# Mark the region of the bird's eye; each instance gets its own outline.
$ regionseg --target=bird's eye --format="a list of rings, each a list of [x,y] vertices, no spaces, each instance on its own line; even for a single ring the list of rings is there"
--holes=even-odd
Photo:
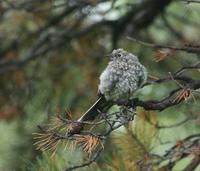
[[[123,54],[119,53],[118,52],[117,57],[121,57],[122,55]]]

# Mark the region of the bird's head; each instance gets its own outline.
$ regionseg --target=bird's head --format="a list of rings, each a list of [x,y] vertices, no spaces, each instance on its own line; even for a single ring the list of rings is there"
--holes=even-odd
[[[108,56],[110,56],[110,60],[118,60],[122,59],[122,60],[127,58],[131,58],[129,57],[133,58],[138,61],[138,58],[134,55],[133,54],[128,52],[125,50],[121,48],[120,49],[116,49],[112,51],[112,53]]]

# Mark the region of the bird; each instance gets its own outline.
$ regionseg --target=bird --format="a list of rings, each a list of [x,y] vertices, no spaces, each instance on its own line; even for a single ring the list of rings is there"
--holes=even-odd
[[[131,53],[121,48],[112,51],[109,55],[109,62],[107,66],[101,74],[99,78],[100,81],[98,87],[98,97],[96,101],[71,127],[68,132],[68,136],[80,133],[83,129],[84,123],[86,121],[93,121],[98,115],[102,113],[106,113],[113,105],[118,104],[122,104],[126,102],[132,98],[136,90],[142,87],[142,85],[146,82],[147,78],[147,71],[144,65],[139,62],[138,57]]]

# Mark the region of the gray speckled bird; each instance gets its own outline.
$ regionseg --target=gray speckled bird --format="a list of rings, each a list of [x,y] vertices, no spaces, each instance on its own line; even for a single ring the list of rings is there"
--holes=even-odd
[[[146,68],[141,64],[136,56],[122,49],[112,50],[112,52],[110,55],[110,61],[105,69],[100,76],[100,83],[98,89],[99,93],[99,97],[92,107],[82,115],[80,119],[78,119],[79,123],[74,125],[74,126],[69,132],[70,135],[78,133],[82,130],[83,126],[81,122],[94,120],[97,115],[102,112],[105,113],[111,107],[115,104],[119,104],[125,102],[132,97],[135,91],[143,85],[147,79],[147,75]]]

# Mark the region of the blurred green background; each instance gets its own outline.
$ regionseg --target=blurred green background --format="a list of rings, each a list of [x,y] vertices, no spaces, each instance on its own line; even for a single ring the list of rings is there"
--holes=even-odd
[[[148,42],[177,45],[188,44],[198,42],[200,37],[200,3],[188,3],[184,1],[169,1],[157,15],[149,7],[162,2],[149,0],[107,0],[101,1],[95,0],[85,1],[55,0],[1,0],[0,5],[0,103],[0,171],[7,171],[20,170],[47,171],[61,170],[72,164],[81,162],[84,157],[80,150],[71,151],[60,146],[54,158],[49,158],[50,154],[37,151],[33,145],[32,133],[37,132],[37,125],[48,123],[52,116],[63,113],[67,110],[71,111],[74,118],[78,118],[96,99],[99,76],[109,60],[106,56],[114,48],[123,48],[137,55],[150,74],[159,77],[167,76],[168,72],[175,71],[184,65],[192,63],[198,60],[195,54],[173,51],[168,59],[158,62],[153,60],[158,53],[155,49],[143,46],[126,38],[130,36]],[[135,123],[140,131],[142,142],[151,147],[154,152],[162,154],[177,141],[185,136],[199,132],[199,119],[189,121],[181,126],[168,129],[155,130],[149,125],[145,128],[140,128],[145,124]],[[111,136],[109,143],[111,148],[106,148],[98,166],[94,164],[91,168],[86,167],[79,170],[138,170],[132,166],[128,169],[125,157],[135,159],[140,155],[135,147],[129,144],[130,140],[117,132]],[[197,93],[196,97],[197,103],[190,99],[182,105],[175,106],[161,112],[154,112],[157,121],[162,125],[170,125],[184,120],[190,112],[199,113],[199,99]],[[167,83],[146,86],[135,94],[142,99],[162,99],[175,87],[177,83]],[[127,23],[110,27],[113,23],[102,25],[100,21],[107,21],[120,22],[132,7],[136,8],[132,14],[135,19],[130,17]],[[159,146],[154,144],[159,144],[154,137],[144,140],[155,131],[159,131],[159,136],[164,144]],[[137,21],[138,17],[146,12],[156,17],[152,20],[143,22],[144,17]],[[176,165],[175,170],[181,170],[188,163],[185,161]],[[199,79],[199,72],[191,71],[188,75]]]

